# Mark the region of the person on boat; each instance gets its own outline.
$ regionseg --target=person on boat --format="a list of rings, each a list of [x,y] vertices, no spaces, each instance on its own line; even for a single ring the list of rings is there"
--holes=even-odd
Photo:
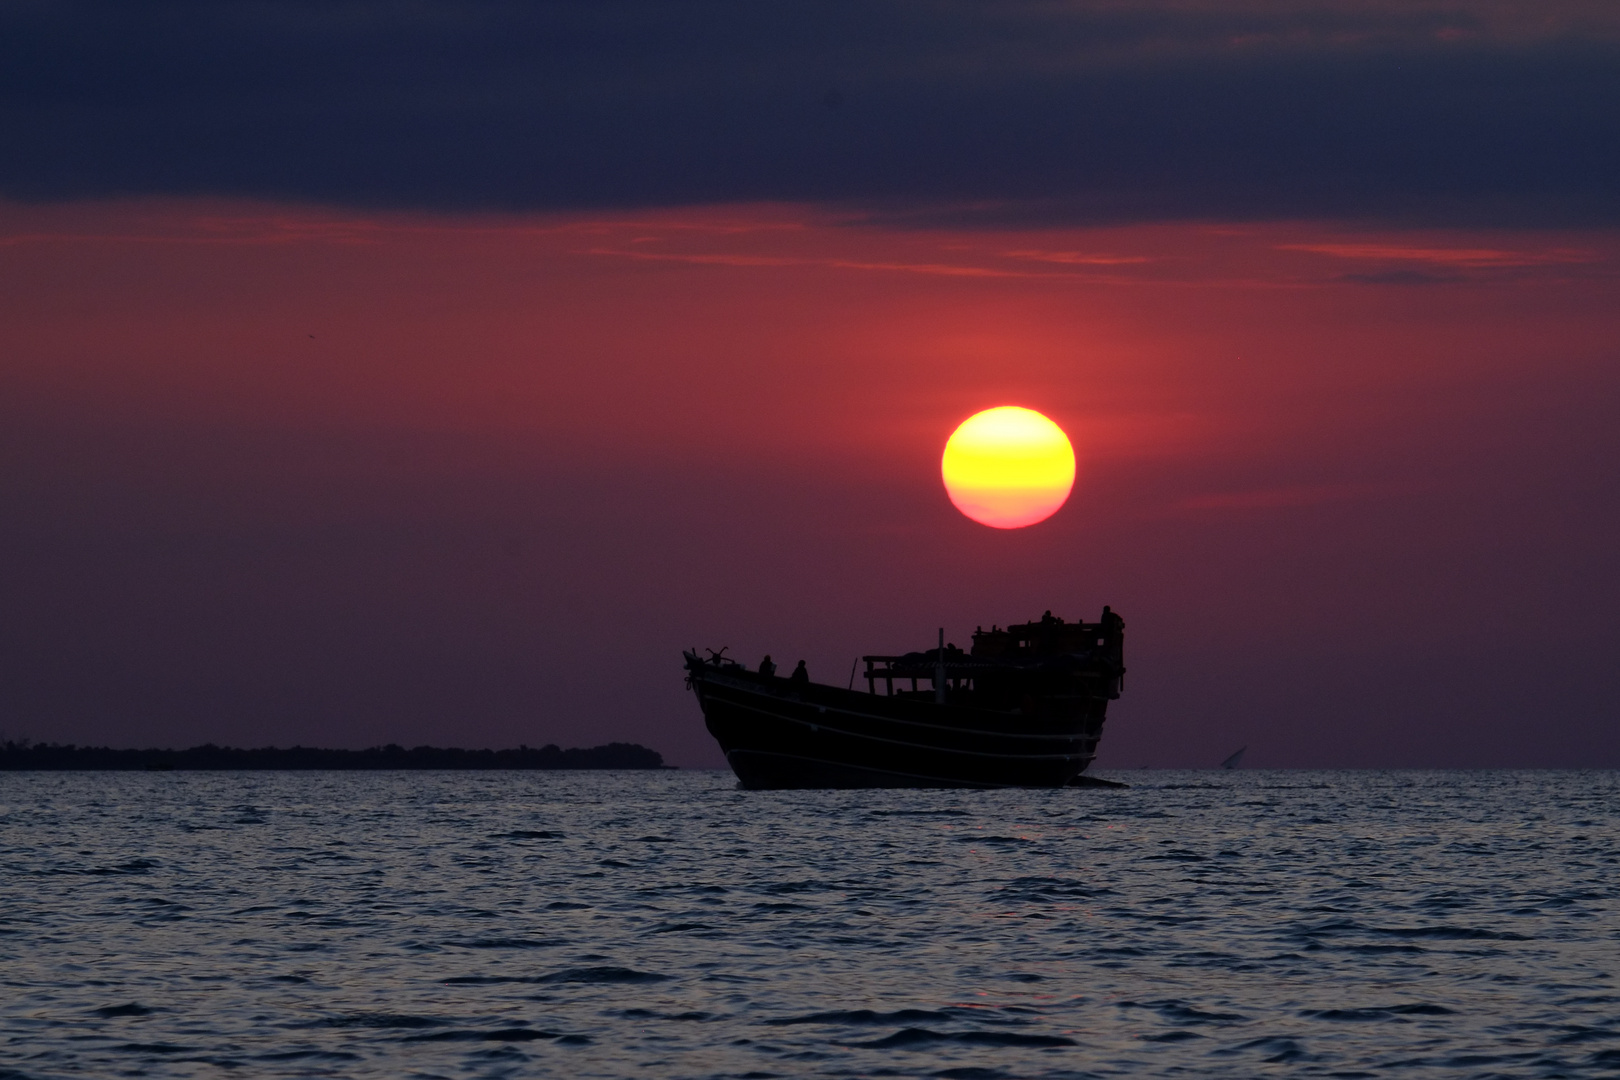
[[[769,654],[766,654],[761,662],[759,666],[759,673],[766,676],[774,676],[776,671],[776,667]]]
[[[790,682],[798,684],[809,684],[809,678],[805,661],[801,659],[792,673],[789,678]]]

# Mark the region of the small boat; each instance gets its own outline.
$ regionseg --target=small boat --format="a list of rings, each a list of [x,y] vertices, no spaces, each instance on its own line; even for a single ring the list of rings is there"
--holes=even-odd
[[[1098,622],[1067,622],[1047,612],[1039,621],[975,631],[968,653],[945,643],[943,630],[935,649],[895,655],[865,655],[864,689],[839,687],[811,682],[800,667],[793,677],[778,677],[770,667],[754,672],[720,652],[684,652],[688,688],[696,694],[707,724],[744,789],[1125,786],[1083,775],[1095,756],[1108,702],[1119,697],[1123,686],[1123,620],[1107,606]]]
[[[1239,768],[1247,748],[1245,745],[1220,763],[1220,769],[1231,770],[1235,770]]]

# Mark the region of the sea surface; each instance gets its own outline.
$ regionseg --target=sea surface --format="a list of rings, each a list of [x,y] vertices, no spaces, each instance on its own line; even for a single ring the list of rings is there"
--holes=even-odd
[[[1620,774],[1609,772],[1140,772],[1116,774],[1131,790],[745,793],[717,772],[115,773],[0,774],[0,1078],[113,1077],[945,1077],[1589,1077],[1620,1076]]]

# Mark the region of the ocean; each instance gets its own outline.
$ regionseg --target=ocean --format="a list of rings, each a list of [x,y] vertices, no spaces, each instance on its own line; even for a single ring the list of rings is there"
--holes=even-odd
[[[1591,1077],[1620,1075],[1620,774],[1615,772],[1274,771],[1101,773],[1131,783],[1130,790],[745,792],[720,772],[0,773],[0,1079],[79,1077],[934,1077]]]

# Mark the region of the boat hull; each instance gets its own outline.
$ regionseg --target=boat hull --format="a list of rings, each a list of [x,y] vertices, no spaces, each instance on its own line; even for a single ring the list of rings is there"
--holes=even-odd
[[[936,702],[923,696],[890,696],[765,676],[736,667],[689,665],[689,677],[703,709],[705,721],[744,788],[940,788],[1061,787],[1075,784],[1094,757],[1108,698],[1084,696],[1046,702],[1027,710],[1002,711]]]

